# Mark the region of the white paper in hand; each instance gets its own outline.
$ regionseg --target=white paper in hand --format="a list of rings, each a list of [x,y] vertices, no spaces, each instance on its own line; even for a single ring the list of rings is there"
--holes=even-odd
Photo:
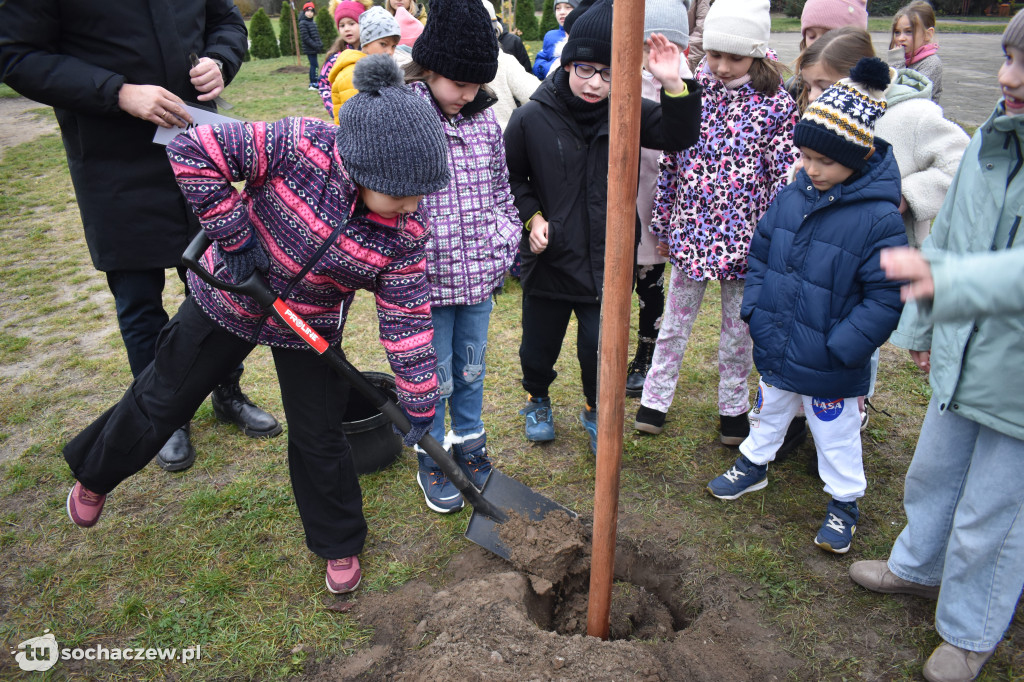
[[[166,145],[178,135],[196,126],[201,125],[231,122],[238,122],[239,120],[203,109],[186,105],[186,109],[193,119],[193,123],[186,128],[173,127],[169,128],[165,128],[158,126],[156,132],[152,141],[157,144]]]

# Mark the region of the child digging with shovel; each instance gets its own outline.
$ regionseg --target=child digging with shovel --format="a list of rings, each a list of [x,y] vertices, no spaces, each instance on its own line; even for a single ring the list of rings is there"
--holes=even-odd
[[[444,188],[449,181],[445,136],[429,104],[410,91],[390,56],[365,57],[355,69],[358,94],[342,109],[337,127],[310,118],[287,118],[275,123],[239,123],[199,127],[174,139],[166,150],[183,193],[216,247],[203,255],[202,265],[221,278],[237,284],[259,269],[272,287],[328,344],[338,344],[356,288],[375,292],[382,341],[396,377],[398,400],[413,426],[404,439],[408,446],[418,441],[431,426],[438,394],[424,251],[429,230],[417,207],[422,196]],[[68,495],[67,510],[75,524],[88,528],[98,522],[108,492],[149,463],[173,430],[191,415],[218,381],[225,366],[235,366],[258,345],[271,345],[289,427],[288,459],[291,482],[310,551],[327,560],[326,589],[338,594],[355,590],[362,576],[358,560],[367,532],[358,480],[341,422],[350,387],[294,334],[266,316],[254,300],[213,288],[189,272],[190,294],[160,335],[155,360],[134,381],[120,400],[65,446],[64,455],[77,481]],[[380,135],[380,120],[403,120],[411,127],[406,135]],[[245,180],[245,191],[239,195],[231,183]]]

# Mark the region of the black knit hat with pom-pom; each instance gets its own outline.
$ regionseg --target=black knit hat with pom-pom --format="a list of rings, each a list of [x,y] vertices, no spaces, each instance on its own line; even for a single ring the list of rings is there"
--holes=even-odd
[[[886,111],[885,91],[890,83],[890,69],[881,59],[871,57],[861,59],[850,72],[850,77],[839,81],[830,87],[811,104],[795,127],[794,141],[797,147],[807,147],[849,168],[861,170],[874,150],[874,128],[876,120]]]
[[[440,119],[429,103],[417,95],[405,85],[403,74],[392,57],[383,54],[368,56],[358,61],[354,69],[353,86],[360,91],[339,109],[336,147],[353,181],[362,187],[395,197],[404,197],[430,194],[445,188],[450,180],[447,158],[447,143]],[[380,121],[404,121],[401,133],[381,132]]]
[[[498,41],[487,10],[479,0],[430,0],[428,21],[412,49],[413,61],[425,68],[453,81],[474,84],[487,84],[495,78],[498,66]]]

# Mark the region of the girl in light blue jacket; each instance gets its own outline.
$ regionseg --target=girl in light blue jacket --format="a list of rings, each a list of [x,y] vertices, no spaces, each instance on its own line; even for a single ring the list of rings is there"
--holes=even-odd
[[[1024,584],[1024,491],[1019,470],[1024,461],[1024,319],[1024,239],[1019,230],[1024,212],[1024,92],[1024,15],[1017,15],[1002,36],[1006,60],[998,75],[1004,98],[973,138],[921,254],[906,249],[883,253],[882,262],[890,278],[908,280],[903,297],[918,299],[907,304],[892,343],[909,350],[916,365],[930,374],[932,396],[906,480],[904,502],[908,521],[887,559],[853,563],[850,578],[871,590],[937,598],[935,628],[945,641],[934,651],[922,670],[928,680],[973,680],[1005,634]]]

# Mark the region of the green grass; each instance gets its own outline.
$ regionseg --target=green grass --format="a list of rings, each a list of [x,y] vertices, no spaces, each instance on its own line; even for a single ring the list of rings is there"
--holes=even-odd
[[[69,524],[63,509],[72,476],[60,454],[63,444],[119,398],[131,379],[103,276],[91,266],[60,140],[52,134],[6,151],[0,172],[0,480],[0,641],[11,647],[50,628],[62,646],[202,646],[203,660],[188,665],[168,662],[101,663],[53,669],[50,680],[73,674],[90,679],[281,679],[302,674],[311,662],[360,650],[373,633],[353,615],[328,609],[336,600],[323,591],[323,562],[307,551],[288,481],[285,438],[255,441],[216,421],[207,402],[192,421],[198,460],[189,472],[172,476],[151,465],[113,492],[99,527],[85,533]],[[710,573],[732,573],[758,603],[761,619],[784,634],[781,645],[805,661],[816,678],[851,679],[882,669],[888,679],[911,679],[936,641],[928,604],[880,598],[851,587],[844,571],[850,560],[824,556],[810,542],[825,510],[821,482],[803,470],[808,449],[772,469],[772,486],[729,505],[708,497],[702,487],[737,456],[717,443],[717,342],[720,311],[717,286],[711,285],[695,327],[665,434],[653,439],[625,429],[620,512],[635,534],[683,548],[692,555],[696,579]],[[551,393],[560,437],[548,447],[531,446],[523,440],[518,355],[521,290],[512,282],[496,303],[491,326],[485,401],[491,454],[504,472],[585,515],[592,511],[595,467],[574,417],[582,401],[574,352],[568,340]],[[361,479],[370,534],[363,556],[366,592],[391,590],[414,578],[435,582],[450,558],[469,546],[461,536],[469,515],[439,516],[426,510],[413,479],[417,464],[409,452],[393,468]],[[874,414],[864,444],[870,487],[851,558],[884,557],[902,526],[902,482],[929,394],[927,383],[898,351],[885,347],[877,403],[893,415]],[[240,119],[272,119],[286,115],[324,115],[315,93],[307,92],[302,74],[278,72],[291,59],[248,62],[225,94]],[[358,294],[346,330],[345,351],[362,369],[388,371],[377,337],[372,297]],[[259,348],[247,361],[243,387],[259,404],[283,415],[269,352]],[[1011,679],[1024,670],[1019,654],[1024,633],[1018,624],[982,675],[986,680]],[[847,655],[848,621],[855,622],[858,634],[879,632],[883,646]],[[172,311],[183,293],[172,275],[164,298]],[[0,679],[16,676],[13,657],[0,656]],[[907,663],[893,664],[893,647],[914,652]],[[627,424],[638,402],[626,401]]]

